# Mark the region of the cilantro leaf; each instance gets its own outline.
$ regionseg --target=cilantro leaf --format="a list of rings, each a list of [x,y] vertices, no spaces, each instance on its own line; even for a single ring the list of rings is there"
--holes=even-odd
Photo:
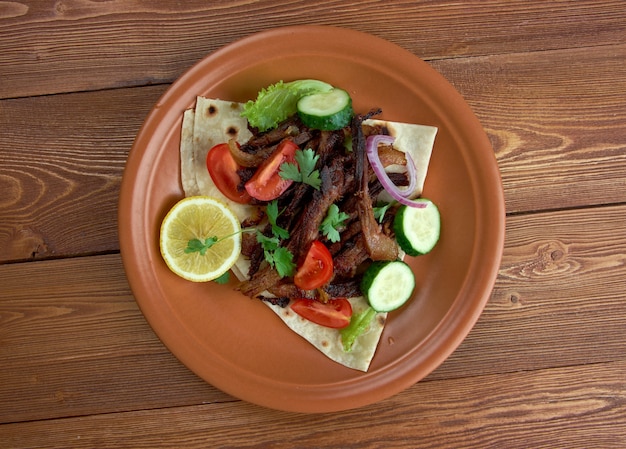
[[[199,239],[193,239],[189,240],[187,246],[184,251],[187,254],[195,252],[199,252],[203,256],[205,255],[207,250],[213,246],[218,240],[216,236],[214,237],[209,237],[203,241]]]
[[[229,270],[222,275],[213,281],[219,284],[224,284],[228,283],[230,279],[230,275]]]
[[[310,185],[316,189],[319,190],[321,183],[319,170],[316,170],[315,167],[320,156],[316,154],[312,149],[309,148],[304,150],[297,150],[295,154],[295,158],[299,166],[302,179],[301,182]]]
[[[277,225],[277,221],[279,214],[278,208],[278,204],[277,200],[274,200],[268,204],[266,208],[267,217],[272,229],[272,233],[277,237],[283,239],[289,239],[289,232],[285,229]]]
[[[279,247],[274,251],[273,256],[273,263],[274,267],[277,271],[281,277],[290,276],[295,272],[296,265],[293,261],[293,255],[290,251],[283,247]]]
[[[299,166],[295,163],[289,162],[285,162],[281,164],[279,174],[281,178],[298,182],[302,182],[302,175],[301,177]]]
[[[349,217],[348,213],[341,212],[336,204],[332,204],[329,208],[326,216],[320,225],[320,229],[325,236],[332,242],[340,242],[340,234],[338,228],[342,227],[344,223]]]
[[[377,206],[373,208],[374,217],[378,220],[379,223],[383,223],[382,222],[387,211],[391,204],[392,203],[387,203],[389,204],[384,204],[380,206]]]
[[[264,250],[264,257],[267,263],[277,271],[281,278],[287,276],[291,276],[295,271],[296,265],[293,261],[293,255],[290,251],[283,247],[279,247],[274,250]]]
[[[279,173],[282,178],[291,180],[307,184],[319,191],[321,184],[321,182],[319,170],[315,169],[319,156],[311,149],[310,148],[303,150],[297,149],[294,156],[296,163],[284,162],[286,163],[281,164]]]
[[[264,250],[264,258],[267,263],[272,267],[275,267],[274,252],[273,250]]]
[[[260,243],[264,251],[272,251],[276,250],[279,246],[280,242],[278,237],[274,236],[269,237],[258,231],[256,237],[258,243]]]
[[[289,232],[285,229],[276,224],[279,215],[278,206],[278,202],[275,200],[267,204],[266,212],[271,228],[271,236],[264,235],[261,231],[257,230],[256,239],[260,244],[264,252],[264,258],[266,262],[278,272],[281,277],[290,276],[294,273],[296,266],[293,260],[293,254],[287,249],[280,246],[281,239],[289,239]]]

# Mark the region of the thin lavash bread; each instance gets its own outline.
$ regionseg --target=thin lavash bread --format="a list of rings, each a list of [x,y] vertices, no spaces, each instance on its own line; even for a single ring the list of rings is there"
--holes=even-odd
[[[189,109],[184,112],[181,136],[180,156],[181,160],[181,181],[186,196],[205,195],[219,198],[230,206],[241,222],[255,213],[256,206],[235,203],[227,198],[217,189],[210,176],[206,167],[206,159],[208,151],[217,144],[224,143],[233,137],[240,144],[245,143],[252,135],[248,129],[247,120],[240,115],[244,104],[216,99],[209,99],[199,96],[194,109]],[[387,317],[387,313],[378,313],[366,331],[358,337],[350,351],[344,351],[339,330],[318,325],[299,316],[288,306],[284,308],[264,301],[267,306],[291,329],[332,360],[352,369],[367,371],[376,351]],[[394,148],[401,151],[410,152],[418,168],[417,183],[413,196],[418,196],[422,191],[437,129],[431,126],[417,125],[373,119],[368,119],[363,125],[384,126],[389,134],[395,137]],[[232,270],[239,280],[247,279],[249,261],[242,254]],[[355,315],[368,308],[368,303],[364,297],[349,298]],[[390,167],[390,171],[399,170],[402,167]]]

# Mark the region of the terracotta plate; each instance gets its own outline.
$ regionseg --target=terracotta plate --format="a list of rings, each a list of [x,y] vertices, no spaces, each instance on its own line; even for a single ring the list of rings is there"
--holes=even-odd
[[[487,136],[461,95],[440,75],[413,54],[377,37],[349,30],[316,26],[286,27],[257,34],[224,47],[200,61],[171,86],[155,106],[138,135],[129,156],[122,184],[119,214],[121,253],[131,288],[144,315],[164,344],[190,369],[211,384],[236,397],[271,408],[305,412],[327,412],[363,406],[396,394],[429,374],[455,350],[474,325],[490,295],[500,263],[504,237],[504,200],[498,168]],[[194,284],[172,275],[161,258],[158,244],[160,223],[171,206],[183,196],[179,171],[179,142],[183,111],[193,105],[197,95],[239,101],[254,99],[259,89],[282,79],[286,81],[302,78],[320,79],[350,91],[356,111],[364,112],[374,107],[382,107],[384,119],[438,126],[439,130],[423,195],[438,203],[443,219],[442,238],[433,253],[410,261],[416,275],[418,288],[409,305],[391,315],[368,374],[346,368],[329,360],[282,324],[264,304],[237,294],[232,285]]]

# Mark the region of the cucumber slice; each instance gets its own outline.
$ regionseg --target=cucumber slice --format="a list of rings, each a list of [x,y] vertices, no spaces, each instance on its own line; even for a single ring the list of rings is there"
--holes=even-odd
[[[441,223],[439,210],[433,202],[427,199],[421,199],[416,201],[427,203],[425,208],[418,208],[404,205],[400,207],[395,217],[393,226],[397,241],[401,249],[407,254],[411,256],[416,256],[425,254],[431,251],[439,240]]]
[[[388,312],[396,309],[404,305],[411,296],[415,287],[415,277],[410,267],[403,261],[397,260],[395,261],[378,261],[373,263],[365,272],[361,285],[362,292],[364,293],[371,307],[378,312]]]
[[[349,125],[353,115],[352,103],[350,95],[343,89],[335,88],[329,91],[305,96],[300,99],[297,104],[298,115],[304,124],[313,129],[328,130],[337,130]]]

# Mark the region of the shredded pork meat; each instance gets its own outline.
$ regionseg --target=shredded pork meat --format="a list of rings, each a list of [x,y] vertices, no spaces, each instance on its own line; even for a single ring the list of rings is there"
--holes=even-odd
[[[239,158],[246,161],[246,167],[239,173],[243,183],[253,175],[255,167],[268,157],[282,140],[288,138],[297,143],[303,149],[311,147],[319,157],[316,167],[320,174],[321,184],[319,191],[307,184],[296,182],[277,199],[280,212],[277,224],[289,231],[289,238],[280,243],[293,254],[296,263],[302,260],[314,240],[322,240],[333,254],[334,264],[334,273],[330,283],[315,291],[303,291],[296,287],[292,278],[282,278],[263,258],[263,251],[253,234],[244,235],[243,254],[251,259],[249,280],[241,282],[238,288],[245,295],[270,301],[275,304],[285,304],[289,298],[310,298],[324,300],[329,297],[351,297],[361,295],[359,284],[363,266],[374,260],[395,260],[399,253],[390,226],[383,226],[375,219],[373,199],[383,190],[367,160],[365,149],[365,137],[362,130],[362,121],[381,111],[373,111],[369,114],[356,116],[349,127],[336,131],[320,131],[308,129],[295,117],[290,118],[273,130],[257,134],[240,148],[230,150]],[[340,234],[340,242],[330,242],[320,231],[321,224],[334,203],[349,217],[338,230]],[[388,163],[402,163],[402,159],[392,154]],[[407,181],[404,175],[395,175],[399,184]],[[346,140],[352,140],[351,148],[345,145]],[[261,232],[271,233],[269,226]]]

